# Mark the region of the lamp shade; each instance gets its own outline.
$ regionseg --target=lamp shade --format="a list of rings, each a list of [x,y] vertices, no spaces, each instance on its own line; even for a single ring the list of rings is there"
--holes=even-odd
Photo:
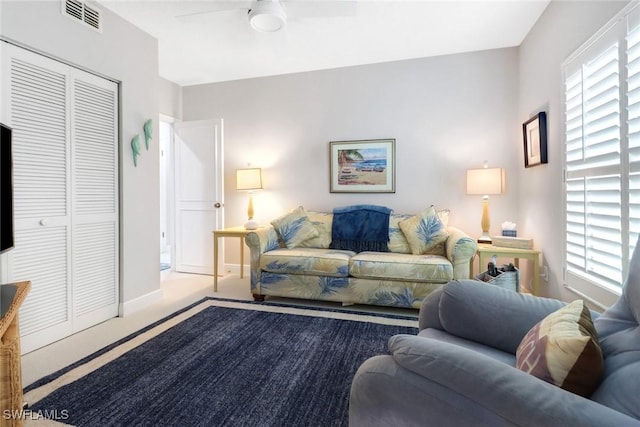
[[[245,169],[236,169],[236,190],[255,190],[263,188],[262,183],[261,168],[247,168]]]
[[[471,169],[467,170],[466,192],[470,195],[486,195],[501,194],[506,191],[506,174],[504,169],[500,168],[483,168],[481,169]]]

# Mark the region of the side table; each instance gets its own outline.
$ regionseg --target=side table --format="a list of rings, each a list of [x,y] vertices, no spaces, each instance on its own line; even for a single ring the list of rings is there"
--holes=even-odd
[[[213,231],[213,257],[214,273],[213,271],[214,279],[214,292],[217,292],[218,272],[218,239],[221,237],[236,237],[240,239],[240,278],[243,278],[244,256],[244,237],[249,233],[256,230],[248,230],[243,227],[245,226],[236,226]]]
[[[21,362],[20,339],[18,323],[18,314],[19,308],[26,297],[31,285],[29,281],[0,285],[0,426],[4,427],[15,426],[23,426],[23,418],[7,417],[3,415],[7,410],[18,415],[23,408],[23,391],[21,375]]]
[[[533,294],[538,296],[539,286],[539,251],[530,249],[523,249],[502,247],[486,244],[478,244],[477,253],[479,260],[479,272],[487,265],[489,261],[494,255],[499,258],[510,258],[514,260],[514,265],[519,269],[519,259],[527,259],[532,261],[533,265]],[[473,278],[473,257],[471,262],[470,271]]]

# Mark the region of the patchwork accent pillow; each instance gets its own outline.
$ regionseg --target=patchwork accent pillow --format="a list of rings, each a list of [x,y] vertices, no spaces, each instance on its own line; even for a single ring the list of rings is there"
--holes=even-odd
[[[522,340],[516,352],[516,367],[541,379],[571,392],[588,398],[595,390],[601,381],[604,363],[602,353],[589,310],[582,300],[576,300],[546,317],[532,328]]]
[[[291,212],[271,221],[271,223],[277,232],[287,248],[292,248],[299,247],[305,241],[318,236],[318,231],[308,217],[306,212],[302,206],[301,206]]]
[[[448,234],[446,228],[442,222],[433,206],[431,206],[419,214],[398,223],[399,226],[406,238],[413,254],[442,254],[442,244],[446,241]]]

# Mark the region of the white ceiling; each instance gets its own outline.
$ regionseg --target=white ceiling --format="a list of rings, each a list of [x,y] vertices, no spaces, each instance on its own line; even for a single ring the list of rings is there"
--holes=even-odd
[[[162,0],[102,0],[98,2],[159,40],[159,75],[182,86],[375,63],[489,49],[518,46],[547,6],[550,0],[473,0],[469,1],[397,0],[389,1],[367,0],[282,0],[289,21],[284,29],[275,33],[258,33],[250,27],[246,13],[251,2],[239,0],[172,1]]]

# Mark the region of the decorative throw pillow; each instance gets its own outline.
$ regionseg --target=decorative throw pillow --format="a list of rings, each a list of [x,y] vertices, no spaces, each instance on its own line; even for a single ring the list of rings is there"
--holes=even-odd
[[[401,253],[412,253],[408,242],[404,234],[400,228],[399,223],[413,216],[409,214],[391,214],[389,222],[389,237],[388,248],[390,252]]]
[[[302,206],[301,206],[291,212],[280,217],[272,221],[271,223],[277,232],[287,248],[292,248],[299,247],[305,241],[318,236],[318,232],[316,228],[309,219],[306,212]]]
[[[589,310],[582,300],[576,300],[546,317],[532,328],[522,340],[516,352],[516,367],[543,380],[579,395],[587,397],[594,392],[601,380],[604,365],[602,353]]]
[[[437,213],[439,218],[443,224],[443,225],[446,229],[448,226],[450,211],[449,209],[438,210]]]
[[[325,249],[329,248],[331,241],[333,213],[324,212],[307,212],[310,223],[311,222],[318,232],[318,236],[301,242],[301,247],[312,248],[320,248]]]
[[[431,206],[419,214],[405,220],[399,222],[399,226],[406,238],[413,254],[428,254],[438,249],[439,244],[443,243],[447,239],[448,235],[446,228],[442,222],[433,206]]]

